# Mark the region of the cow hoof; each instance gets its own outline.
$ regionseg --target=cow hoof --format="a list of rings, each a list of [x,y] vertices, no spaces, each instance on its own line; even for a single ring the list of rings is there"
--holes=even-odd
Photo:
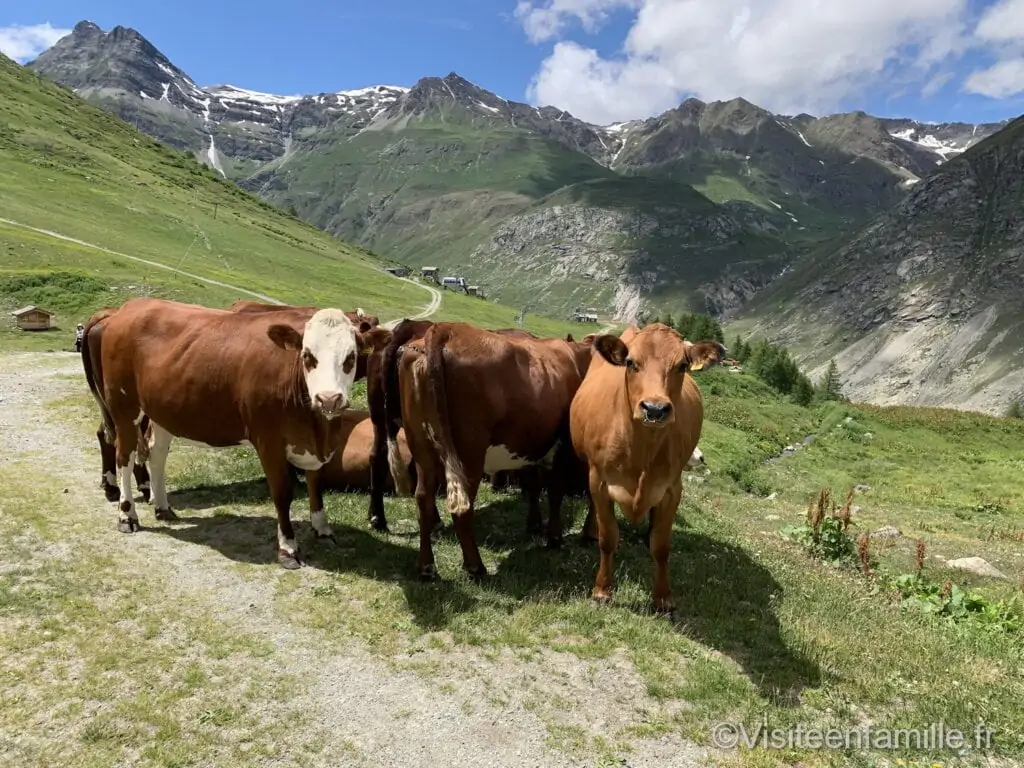
[[[142,489],[141,491],[142,499],[148,504],[151,500],[151,493],[150,489]]]
[[[129,519],[119,520],[117,528],[121,533],[133,533],[141,529],[141,526],[138,520],[130,517]]]
[[[179,516],[169,507],[165,509],[158,509],[154,510],[155,519],[159,521],[170,521],[177,520]]]
[[[652,609],[655,614],[662,615],[673,618],[676,610],[674,602],[671,598],[664,598],[660,599],[652,600]]]
[[[332,544],[336,546],[339,544],[333,532],[327,534],[323,534],[318,532],[316,535],[316,539],[320,541],[330,542]]]
[[[606,605],[612,602],[612,594],[611,590],[606,590],[595,588],[592,593],[592,600],[599,605]]]
[[[370,516],[369,521],[370,527],[374,530],[381,533],[388,533],[389,531],[388,525],[385,516]]]
[[[291,553],[279,548],[277,555],[278,562],[284,569],[291,570],[296,570],[302,567],[302,563],[297,552]]]
[[[549,537],[546,545],[548,549],[561,549],[564,544],[564,538],[561,536],[557,537]]]
[[[478,583],[486,580],[489,576],[486,566],[482,565],[475,569],[470,569],[464,565],[463,568],[471,580]]]
[[[103,486],[105,495],[107,501],[113,503],[119,501],[120,497],[120,492],[118,488],[113,486]]]
[[[425,566],[420,568],[419,579],[424,582],[431,582],[437,579],[438,575],[435,563]]]

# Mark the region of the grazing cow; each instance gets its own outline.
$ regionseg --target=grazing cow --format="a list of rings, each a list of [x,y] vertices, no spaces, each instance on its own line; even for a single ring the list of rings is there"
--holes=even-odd
[[[217,447],[252,444],[260,459],[278,516],[278,562],[290,570],[301,565],[290,514],[292,492],[288,464],[306,471],[312,525],[318,538],[333,538],[317,486],[317,472],[340,447],[341,423],[338,418],[347,407],[358,354],[386,341],[390,332],[379,328],[360,334],[340,309],[305,310],[291,309],[254,313],[233,312],[151,298],[131,299],[105,321],[102,350],[101,407],[116,426],[115,453],[121,493],[118,530],[128,533],[140,528],[131,493],[131,470],[139,449],[136,426],[143,413],[150,418],[152,433],[149,441],[153,502],[157,519],[174,519],[164,488],[166,461],[173,437]]]
[[[686,342],[675,330],[656,322],[638,331],[630,326],[621,338],[607,334],[594,340],[595,357],[570,407],[570,425],[573,448],[588,465],[590,493],[597,520],[600,562],[592,597],[600,602],[610,600],[613,587],[612,564],[620,533],[612,504],[616,503],[634,524],[649,512],[653,512],[650,547],[654,562],[653,603],[657,611],[674,610],[667,568],[673,521],[682,496],[682,470],[699,442],[703,421],[702,398],[690,371],[719,362],[727,352],[717,341]]]
[[[568,434],[569,405],[585,373],[591,354],[590,343],[570,343],[560,339],[540,339],[482,329],[465,323],[438,323],[429,328],[422,339],[404,345],[397,365],[403,424],[416,469],[420,535],[419,574],[424,580],[437,576],[430,535],[438,515],[435,497],[442,472],[446,480],[447,506],[463,551],[463,568],[474,577],[484,577],[487,572],[476,544],[473,523],[473,506],[483,474],[538,464],[548,468],[549,520],[547,530],[549,547],[562,544],[561,504],[564,480],[574,460]]]
[[[373,426],[368,411],[350,409],[342,414],[342,448],[334,454],[333,458],[321,468],[319,475],[320,489],[367,491],[370,485],[370,455],[374,437]],[[397,440],[403,464],[408,468],[411,464],[412,460],[403,431],[399,430]],[[386,480],[391,481],[390,474],[385,474]]]
[[[108,307],[98,311],[84,324],[83,343],[80,351],[85,377],[91,393],[100,405],[101,421],[96,433],[100,448],[101,466],[101,477],[99,485],[103,490],[108,501],[115,502],[120,498],[120,492],[115,471],[115,426],[106,417],[97,387],[97,380],[102,381],[100,366],[100,354],[104,322],[108,317],[117,312],[117,308]],[[134,466],[134,476],[139,489],[145,501],[150,501],[150,478],[144,462],[140,462]],[[140,432],[144,434],[149,422],[144,419],[139,426]]]

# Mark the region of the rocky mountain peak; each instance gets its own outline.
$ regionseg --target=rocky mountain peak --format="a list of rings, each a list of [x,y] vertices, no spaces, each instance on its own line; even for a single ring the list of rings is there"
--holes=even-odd
[[[99,26],[93,22],[88,20],[82,20],[75,25],[72,31],[72,35],[79,37],[79,38],[104,34]]]

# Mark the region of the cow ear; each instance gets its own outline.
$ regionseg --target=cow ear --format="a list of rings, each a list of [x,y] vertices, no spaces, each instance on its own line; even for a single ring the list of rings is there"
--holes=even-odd
[[[360,321],[358,327],[358,331],[360,334],[364,334],[370,330],[373,326],[367,320],[364,319]]]
[[[628,354],[628,350],[625,344],[620,338],[609,334],[607,335],[600,335],[595,338],[593,346],[604,359],[611,364],[617,366],[624,366]]]
[[[302,335],[290,325],[280,324],[274,324],[269,327],[267,331],[268,337],[278,346],[284,349],[294,351],[299,351],[302,347]]]
[[[369,330],[361,332],[359,339],[359,355],[367,355],[381,351],[385,348],[392,338],[392,332],[386,329],[378,327]]]
[[[727,356],[727,349],[721,344],[715,341],[706,340],[686,345],[686,357],[691,371],[696,371],[719,364]]]
[[[574,342],[573,334],[569,333],[568,333],[565,339],[565,341],[570,343]]]

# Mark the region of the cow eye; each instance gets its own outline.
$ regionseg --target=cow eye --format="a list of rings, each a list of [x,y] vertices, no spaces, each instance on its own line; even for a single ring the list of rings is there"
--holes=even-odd
[[[317,361],[315,357],[309,349],[304,349],[302,353],[302,361],[307,370],[311,370],[316,367]]]
[[[638,371],[638,366],[635,361],[631,358],[626,357],[625,364],[628,370],[634,372]]]

